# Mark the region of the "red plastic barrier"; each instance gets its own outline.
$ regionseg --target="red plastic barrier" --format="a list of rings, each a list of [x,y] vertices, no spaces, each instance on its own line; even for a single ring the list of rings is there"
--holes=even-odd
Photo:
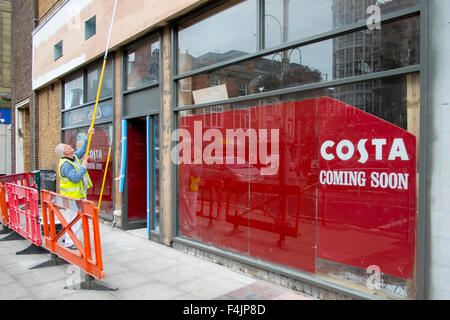
[[[37,188],[34,178],[34,174],[30,173],[19,173],[21,174],[8,175],[0,177],[0,189],[2,185],[4,190],[0,190],[0,217],[0,222],[6,226],[9,226],[9,220],[7,208],[7,202],[8,198],[7,196],[5,184],[8,183],[12,183],[17,185],[24,186],[32,188]]]
[[[3,184],[9,183],[13,183],[18,185],[23,186],[34,188],[38,187],[37,186],[34,180],[34,174],[30,173],[22,173],[18,174],[10,175],[0,177],[0,182],[5,183]]]
[[[7,227],[9,226],[9,216],[8,216],[6,200],[5,186],[4,184],[0,182],[0,223]]]
[[[11,228],[23,237],[29,240],[34,244],[38,246],[42,246],[42,240],[40,232],[39,216],[38,201],[39,197],[38,190],[27,187],[9,183],[6,184],[6,189],[8,197],[9,223]]]
[[[45,190],[41,190],[41,199],[43,219],[43,225],[46,248],[70,263],[78,266],[86,272],[97,279],[104,278],[100,238],[98,214],[98,210],[92,201],[81,200],[68,197]],[[71,250],[58,241],[62,239],[65,235],[69,235],[77,250]],[[82,239],[79,239],[72,229],[80,219],[82,223]],[[69,211],[76,211],[76,216],[70,223],[64,214]],[[58,233],[56,233],[56,218],[61,222],[62,230]],[[93,236],[93,247],[91,244],[91,233]],[[90,230],[90,221],[92,226]],[[93,249],[94,255],[91,254]]]

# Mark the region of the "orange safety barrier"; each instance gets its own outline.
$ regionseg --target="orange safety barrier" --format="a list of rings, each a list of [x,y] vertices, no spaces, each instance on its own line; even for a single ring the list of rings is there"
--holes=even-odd
[[[38,246],[42,246],[42,240],[40,230],[38,201],[39,197],[38,190],[27,187],[9,183],[6,183],[6,190],[8,197],[9,223],[10,228],[15,231],[23,237],[29,240],[34,244]]]
[[[9,226],[9,218],[7,210],[6,195],[5,190],[5,186],[4,184],[0,182],[0,223],[7,227]]]
[[[104,277],[101,247],[98,214],[98,210],[92,201],[76,199],[65,196],[41,189],[41,198],[45,244],[46,248],[68,262],[76,265],[95,278],[100,279]],[[76,250],[67,249],[62,242],[67,235],[68,235],[74,244]],[[81,220],[82,226],[82,242],[72,229]],[[57,234],[55,225],[56,219],[62,224],[62,230]],[[71,212],[77,215],[69,222],[68,216]],[[91,232],[94,242],[91,246]],[[92,229],[89,228],[89,222],[92,222]],[[93,249],[94,255],[92,253]]]

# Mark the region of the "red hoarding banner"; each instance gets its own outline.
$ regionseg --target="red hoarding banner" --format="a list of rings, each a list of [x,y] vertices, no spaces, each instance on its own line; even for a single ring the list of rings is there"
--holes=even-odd
[[[416,138],[408,132],[374,116],[330,98],[318,98],[257,107],[181,117],[178,144],[172,153],[172,159],[179,162],[179,217],[181,234],[206,243],[305,271],[315,272],[316,257],[352,266],[366,268],[375,264],[384,273],[406,278],[410,275],[414,260],[416,197]]]
[[[403,129],[351,106],[330,98],[319,98],[318,103],[318,143],[319,151],[318,174],[318,236],[317,257],[361,268],[366,268],[372,265],[378,266],[381,272],[406,279],[410,277],[414,262],[416,220],[416,137]]]
[[[310,170],[311,159],[316,159],[316,100],[308,100],[260,107],[189,116],[180,118],[180,148],[179,159],[187,160],[179,166],[179,211],[180,227],[182,235],[210,244],[269,261],[311,272],[315,272],[315,230],[316,194],[315,171]],[[186,149],[181,148],[184,140]]]

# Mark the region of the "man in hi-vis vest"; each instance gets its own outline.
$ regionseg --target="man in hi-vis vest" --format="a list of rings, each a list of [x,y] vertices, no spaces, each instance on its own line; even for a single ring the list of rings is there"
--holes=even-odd
[[[85,155],[90,131],[94,132],[94,129],[90,129],[87,134],[87,136],[81,148],[75,151],[70,145],[61,143],[56,146],[55,151],[56,155],[60,157],[58,172],[60,180],[60,193],[63,195],[78,199],[86,199],[88,189],[92,187],[92,183],[87,170],[88,159],[87,155],[82,161],[81,159]],[[71,229],[80,241],[82,240],[80,232],[82,226],[80,220],[71,227]],[[65,247],[74,250],[76,249],[72,240],[66,231],[64,242]],[[73,208],[69,211],[68,224],[77,216],[77,208]]]

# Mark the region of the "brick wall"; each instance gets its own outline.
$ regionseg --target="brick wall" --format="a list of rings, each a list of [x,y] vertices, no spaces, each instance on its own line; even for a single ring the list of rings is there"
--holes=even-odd
[[[13,55],[12,66],[12,80],[14,84],[14,91],[13,95],[15,104],[29,97],[31,93],[31,71],[32,67],[31,63],[32,45],[32,41],[31,34],[34,28],[33,20],[35,16],[36,7],[31,4],[34,2],[27,0],[14,0],[12,6],[13,13],[12,20],[12,51]]]
[[[29,98],[28,110],[25,109],[23,126],[24,130],[24,154],[25,170],[29,171],[37,169],[38,165],[38,145],[37,134],[39,123],[35,107],[35,99],[33,91],[31,89],[31,81],[32,63],[31,59],[32,53],[32,40],[31,35],[34,28],[34,20],[37,16],[37,10],[36,1],[24,0],[14,0],[12,3],[12,58],[11,65],[12,75],[11,79],[12,83],[12,96],[11,100],[12,108],[12,172],[15,172],[16,153],[15,148],[15,105]]]
[[[60,89],[59,85],[54,85],[53,91],[50,86],[36,93],[31,90],[32,68],[32,32],[37,25],[37,21],[41,22],[58,6],[64,1],[60,0],[13,0],[12,5],[12,60],[11,64],[12,76],[12,106],[28,99],[29,102],[23,116],[24,138],[24,168],[26,172],[38,169],[51,169],[55,170],[54,147],[60,141],[60,106],[59,101]],[[12,172],[15,172],[16,155],[15,148],[15,113],[13,107],[12,114]],[[39,101],[44,108],[43,112],[39,109]],[[39,120],[42,115],[43,122],[41,128]],[[41,154],[45,157],[41,162],[39,158]],[[41,145],[43,149],[39,150]]]
[[[0,91],[5,92],[10,92],[11,86],[11,71],[10,67],[11,55],[11,1],[0,0],[0,67]],[[0,101],[8,103],[7,100]],[[9,107],[9,104],[6,105]]]
[[[61,87],[60,81],[58,81],[36,92],[37,99],[38,113],[40,121],[39,132],[38,136],[40,141],[39,148],[39,168],[45,170],[53,170],[57,172],[57,170],[59,159],[55,154],[54,150],[57,144],[61,142],[61,127],[60,123],[61,111],[60,103]],[[57,181],[57,191],[58,189],[59,181]]]

